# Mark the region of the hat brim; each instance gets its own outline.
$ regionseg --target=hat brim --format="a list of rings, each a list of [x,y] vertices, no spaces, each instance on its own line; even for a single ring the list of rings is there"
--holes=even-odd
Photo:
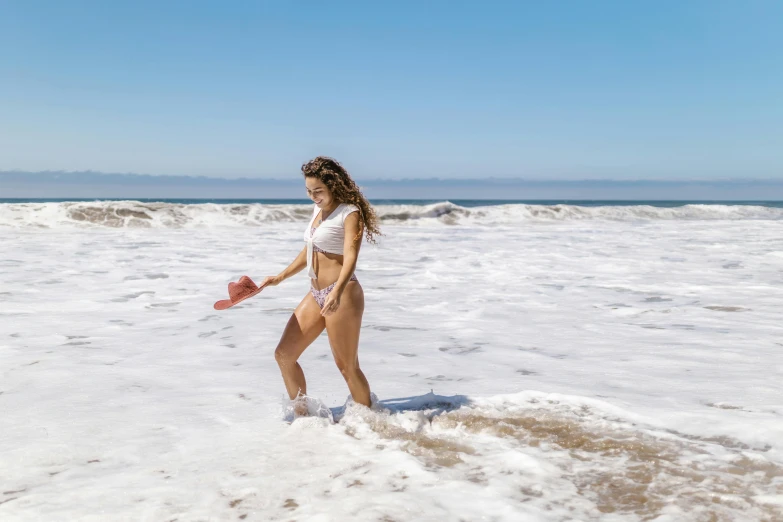
[[[259,293],[263,289],[259,288],[258,290],[254,291],[247,295],[240,298],[235,301],[229,299],[223,300],[218,301],[213,305],[215,310],[224,310],[238,304],[247,299],[254,296]]]

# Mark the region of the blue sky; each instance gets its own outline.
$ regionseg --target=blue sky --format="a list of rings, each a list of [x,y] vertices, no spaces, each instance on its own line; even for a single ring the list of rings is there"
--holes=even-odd
[[[299,164],[317,154],[330,154],[345,163],[357,178],[439,177],[446,179],[492,176],[534,179],[671,179],[782,178],[783,170],[783,1],[689,1],[413,2],[289,2],[5,1],[0,7],[0,170],[88,170],[176,175],[277,178],[298,175]]]

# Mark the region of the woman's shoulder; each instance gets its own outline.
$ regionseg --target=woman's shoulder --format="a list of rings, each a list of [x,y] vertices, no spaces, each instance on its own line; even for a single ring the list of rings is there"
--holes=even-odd
[[[358,212],[360,209],[356,206],[352,204],[348,203],[345,203],[342,205],[341,214],[342,219],[343,223],[345,219],[350,213],[354,212]]]

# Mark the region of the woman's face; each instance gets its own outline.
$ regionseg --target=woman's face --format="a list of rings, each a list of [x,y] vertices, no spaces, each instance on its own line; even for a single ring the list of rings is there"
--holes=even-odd
[[[305,183],[308,197],[320,208],[324,208],[328,209],[333,203],[333,195],[326,185],[319,179],[312,177],[305,177]]]

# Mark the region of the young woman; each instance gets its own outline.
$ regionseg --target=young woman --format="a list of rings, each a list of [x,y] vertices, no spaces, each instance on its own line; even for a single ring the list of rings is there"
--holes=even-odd
[[[276,276],[267,276],[260,286],[274,286],[306,268],[311,281],[311,291],[304,297],[291,316],[275,351],[275,355],[290,399],[296,400],[294,410],[299,415],[306,413],[306,405],[301,398],[307,391],[304,373],[297,360],[307,347],[326,329],[333,356],[355,402],[370,407],[370,388],[358,362],[358,344],[365,297],[362,288],[354,274],[363,233],[369,242],[375,243],[375,236],[380,235],[377,216],[346,170],[335,159],[319,156],[302,166],[308,196],[315,204],[312,217],[304,234],[306,245],[290,265]]]

